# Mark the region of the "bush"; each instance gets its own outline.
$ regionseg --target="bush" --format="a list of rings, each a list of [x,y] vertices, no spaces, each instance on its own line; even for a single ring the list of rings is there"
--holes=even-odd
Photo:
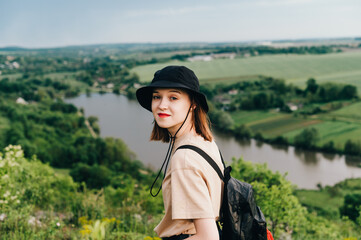
[[[358,142],[356,143],[350,140],[347,140],[347,142],[345,144],[344,150],[345,154],[356,155],[360,155],[361,153],[361,146],[360,142]]]
[[[310,149],[315,146],[318,140],[319,136],[317,129],[313,128],[306,128],[299,134],[295,136],[294,143],[296,147],[307,149]]]
[[[252,133],[251,129],[244,125],[239,125],[241,126],[236,127],[234,130],[235,137],[241,139],[247,139],[251,138]]]
[[[78,163],[70,172],[70,174],[76,182],[85,182],[88,187],[90,188],[94,188],[99,189],[101,188],[109,185],[113,172],[106,167],[101,165],[96,165],[90,166],[86,164],[82,163]]]
[[[353,221],[356,222],[357,218],[360,216],[361,204],[361,194],[357,193],[353,193],[355,194],[347,194],[344,198],[344,203],[342,207],[340,209],[340,213],[342,216],[346,216]]]
[[[75,195],[77,186],[69,176],[57,175],[54,173],[53,169],[48,166],[43,164],[33,156],[30,162],[26,159],[20,146],[15,146],[9,145],[5,150],[3,158],[0,154],[0,176],[1,180],[0,187],[0,209],[21,207],[24,203],[46,208],[52,206],[56,209],[63,209],[71,203],[76,196]]]

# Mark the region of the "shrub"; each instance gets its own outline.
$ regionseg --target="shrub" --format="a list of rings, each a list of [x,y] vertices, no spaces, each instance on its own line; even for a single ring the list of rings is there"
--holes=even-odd
[[[353,221],[356,222],[357,218],[360,216],[361,204],[361,194],[357,193],[353,193],[355,194],[347,194],[344,198],[344,203],[342,207],[340,209],[340,213],[342,216],[346,216]]]

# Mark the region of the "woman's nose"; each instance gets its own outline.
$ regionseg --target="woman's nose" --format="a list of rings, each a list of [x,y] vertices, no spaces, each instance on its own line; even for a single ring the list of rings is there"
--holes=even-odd
[[[160,101],[159,106],[158,107],[163,110],[163,109],[167,109],[168,105],[168,102],[166,98],[162,98]]]

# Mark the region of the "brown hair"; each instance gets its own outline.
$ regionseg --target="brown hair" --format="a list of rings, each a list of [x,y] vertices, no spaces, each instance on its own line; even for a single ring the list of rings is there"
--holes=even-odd
[[[201,136],[207,141],[212,141],[213,137],[210,127],[210,122],[209,118],[207,114],[201,106],[193,96],[192,94],[187,91],[188,96],[190,97],[192,107],[193,106],[195,106],[192,116],[192,123],[195,128],[196,133]],[[156,121],[154,121],[154,124],[150,139],[151,140],[157,141],[168,142],[170,141],[170,137],[167,129],[159,127]]]

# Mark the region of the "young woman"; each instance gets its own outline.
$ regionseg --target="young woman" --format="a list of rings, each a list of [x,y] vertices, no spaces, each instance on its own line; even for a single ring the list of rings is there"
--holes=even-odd
[[[207,116],[208,108],[206,98],[199,90],[199,81],[193,71],[183,66],[168,66],[156,72],[150,85],[137,90],[136,95],[139,102],[144,108],[152,112],[155,120],[150,140],[169,142],[168,152],[161,170],[165,164],[165,175],[162,186],[165,215],[154,231],[163,239],[170,240],[176,239],[203,240],[218,240],[219,236],[216,221],[219,217],[222,198],[223,183],[215,171],[202,156],[190,149],[176,149],[183,145],[193,145],[199,147],[214,159],[221,170],[224,169],[218,148],[212,137]],[[167,170],[168,162],[170,162],[169,169]]]

